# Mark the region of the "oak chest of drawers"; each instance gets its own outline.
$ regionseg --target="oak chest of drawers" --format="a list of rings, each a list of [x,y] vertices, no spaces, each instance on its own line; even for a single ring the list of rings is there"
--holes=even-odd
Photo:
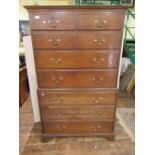
[[[114,135],[115,114],[117,98],[117,86],[119,67],[119,61],[121,53],[122,35],[125,9],[108,7],[60,7],[26,7],[29,12],[31,32],[35,61],[38,85],[38,94],[43,132],[43,136],[86,136],[90,135],[107,137],[112,139]]]

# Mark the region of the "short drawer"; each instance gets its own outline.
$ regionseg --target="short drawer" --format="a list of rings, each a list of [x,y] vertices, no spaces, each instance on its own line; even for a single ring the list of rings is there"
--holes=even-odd
[[[114,120],[114,118],[115,106],[103,106],[97,105],[93,106],[87,105],[83,105],[81,106],[48,106],[48,108],[41,108],[41,112],[43,121],[46,120],[84,120],[95,119],[110,120]]]
[[[60,12],[39,12],[35,13],[30,13],[30,17],[31,27],[32,30],[74,30],[75,28],[75,17],[74,13]]]
[[[121,30],[123,26],[124,18],[124,14],[121,12],[110,12],[106,11],[108,12],[96,13],[88,13],[90,12],[84,13],[80,13],[79,16],[79,29],[82,30]]]
[[[49,50],[35,50],[36,66],[38,69],[63,68],[103,68],[117,68],[118,66],[119,55],[119,51],[117,50]]]
[[[42,108],[47,108],[50,106],[56,105],[60,106],[67,105],[73,105],[71,106],[78,105],[115,105],[116,103],[117,94],[117,90],[104,90],[100,91],[84,90],[67,90],[63,91],[57,90],[46,90],[42,89],[44,90],[39,90],[38,93],[39,101]]]
[[[69,31],[61,32],[49,32],[45,31],[47,32],[33,32],[32,35],[33,45],[34,49],[104,49],[102,48],[109,49],[120,49],[121,43],[121,32],[119,31],[100,31],[95,32],[89,31],[73,32]]]
[[[117,70],[113,69],[108,69],[110,70],[39,70],[37,71],[38,77],[38,82],[39,88],[105,88],[112,88],[116,87],[117,79]]]
[[[114,128],[114,122],[112,121],[45,121],[47,122],[43,122],[43,132],[46,134],[54,134],[63,135],[70,134],[68,135],[75,134],[79,135],[83,134],[87,135],[88,134],[95,134],[95,135],[99,134],[112,133]]]

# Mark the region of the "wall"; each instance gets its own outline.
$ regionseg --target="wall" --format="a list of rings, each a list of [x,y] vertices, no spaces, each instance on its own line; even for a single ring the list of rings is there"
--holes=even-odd
[[[26,5],[71,5],[75,3],[75,0],[20,0],[19,3],[19,20],[29,20],[27,11],[26,10],[23,6]]]

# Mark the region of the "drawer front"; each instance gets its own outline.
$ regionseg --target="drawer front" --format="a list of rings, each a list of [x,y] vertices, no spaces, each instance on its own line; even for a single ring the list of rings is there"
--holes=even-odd
[[[93,50],[86,51],[80,50],[62,50],[64,51],[56,50],[51,51],[45,50],[37,50],[35,51],[36,65],[38,69],[42,69],[58,68],[103,68],[117,68],[118,66],[119,55],[119,51],[117,50],[95,50],[97,51]]]
[[[114,126],[114,122],[112,121],[80,121],[45,121],[47,122],[43,122],[43,129],[45,134],[57,134],[61,135],[70,134],[102,134],[109,133],[113,132]]]
[[[48,13],[44,12],[39,12],[37,13],[31,13],[30,15],[31,29],[34,30],[74,30],[75,28],[75,17],[74,13],[60,12],[49,12],[51,13],[47,12]]]
[[[36,73],[38,73],[38,82],[39,88],[103,88],[101,87],[110,88],[116,87],[117,79],[117,70],[113,69],[110,70],[102,70],[98,71],[94,70],[49,70],[44,70],[40,71],[40,70]]]
[[[124,16],[124,14],[119,12],[106,12],[102,13],[81,13],[79,16],[79,29],[82,30],[121,30],[123,26]]]
[[[42,117],[43,121],[46,120],[78,120],[95,119],[110,120],[114,120],[114,116],[115,108],[114,106],[95,106],[88,106],[81,105],[83,106],[48,106],[48,108],[42,108],[41,113],[42,113]]]
[[[32,39],[33,37],[33,45],[34,49],[104,49],[102,48],[111,49],[119,49],[121,44],[121,32],[119,31],[107,31],[93,32],[89,31],[81,32],[69,32],[71,31],[66,32],[62,32],[58,31],[60,32],[33,32]]]
[[[65,105],[101,105],[115,105],[116,102],[117,92],[116,90],[97,91],[88,91],[90,90],[82,91],[75,91],[75,90],[70,91],[64,90],[66,91],[49,91],[41,90],[39,91],[38,92],[39,100],[41,107],[46,108],[50,107],[48,106],[56,105],[60,106]]]

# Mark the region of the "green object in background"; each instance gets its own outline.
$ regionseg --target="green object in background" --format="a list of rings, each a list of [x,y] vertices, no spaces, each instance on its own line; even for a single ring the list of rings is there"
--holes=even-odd
[[[80,0],[76,0],[76,4],[80,4]]]
[[[116,4],[116,5],[120,5],[120,1],[122,0],[111,0],[111,5]]]
[[[76,0],[76,4],[79,5],[95,5],[93,6],[98,5],[106,5],[107,3],[108,2],[109,2],[108,5],[117,5],[115,6],[120,5],[121,1],[122,0]]]
[[[125,31],[124,46],[124,50],[130,60],[131,60],[132,64],[135,64],[135,37],[133,33],[133,31],[131,31],[131,29],[133,30],[134,27],[130,27],[128,23],[129,21],[129,17],[130,17],[134,20],[135,20],[135,16],[134,12],[133,12],[130,10],[127,11],[126,23],[124,25]],[[127,35],[128,33],[131,39],[129,39],[128,40]]]

